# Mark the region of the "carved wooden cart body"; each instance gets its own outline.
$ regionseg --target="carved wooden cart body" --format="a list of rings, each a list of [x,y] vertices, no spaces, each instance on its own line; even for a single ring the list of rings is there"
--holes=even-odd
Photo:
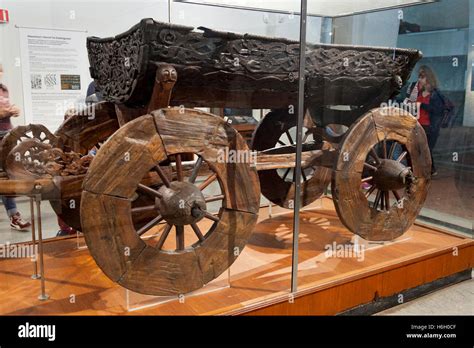
[[[67,222],[83,231],[90,251],[99,266],[111,279],[132,290],[153,295],[180,294],[199,288],[226,270],[241,252],[256,223],[261,191],[270,201],[284,207],[292,207],[294,196],[295,139],[299,43],[287,40],[219,32],[167,24],[146,19],[125,33],[114,38],[89,38],[87,43],[92,76],[105,101],[91,107],[90,116],[75,114],[65,122],[51,139],[54,147],[63,149],[61,156],[68,153],[84,155],[97,144],[102,144],[89,168],[80,169],[92,159],[79,158],[72,162],[79,172],[67,171],[67,163],[49,173],[55,186],[54,208]],[[326,45],[309,45],[306,55],[306,75],[301,204],[306,206],[319,197],[331,181],[333,199],[340,218],[351,231],[369,240],[391,240],[403,234],[414,221],[426,197],[430,176],[430,157],[424,132],[414,117],[405,111],[380,105],[398,92],[422,54],[414,50]],[[222,118],[190,107],[230,107],[274,110],[263,118],[254,134],[252,147],[257,153],[256,162],[221,160],[224,153],[250,151],[237,132]],[[12,162],[14,154],[25,154],[18,134],[2,149],[9,178],[42,180],[48,176]],[[164,226],[155,245],[140,237],[160,223]],[[345,132],[335,135],[327,125],[349,126]],[[222,201],[218,214],[207,211],[209,203]],[[81,200],[80,211],[69,204]],[[211,184],[220,193],[206,193]],[[182,160],[193,153],[192,162]]]

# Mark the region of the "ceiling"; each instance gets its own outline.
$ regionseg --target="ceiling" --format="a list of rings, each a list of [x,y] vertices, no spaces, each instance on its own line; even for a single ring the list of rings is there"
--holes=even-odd
[[[308,0],[307,10],[308,16],[331,17],[340,17],[395,8],[399,8],[433,2],[438,0]],[[301,4],[299,0],[261,0],[257,1],[253,0],[173,0],[176,2],[189,3],[214,6],[273,12],[290,13],[299,14]]]

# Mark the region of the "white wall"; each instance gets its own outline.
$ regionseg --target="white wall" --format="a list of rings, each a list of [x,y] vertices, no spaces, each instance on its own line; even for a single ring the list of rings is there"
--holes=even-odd
[[[222,31],[227,31],[243,33],[248,33],[265,36],[274,37],[281,37],[299,41],[299,36],[300,16],[295,15],[263,12],[207,6],[185,3],[172,3],[171,10],[171,22],[179,24],[188,25],[196,27],[202,26]],[[321,38],[321,27],[322,19],[318,17],[308,17],[307,26],[307,41],[314,43],[319,43]]]
[[[21,79],[21,67],[15,65],[20,56],[19,39],[19,30],[16,26],[36,27],[60,29],[87,30],[87,35],[103,37],[115,35],[125,31],[143,18],[152,17],[157,20],[168,21],[168,0],[139,0],[135,1],[113,0],[104,0],[98,1],[82,0],[1,0],[0,8],[9,10],[10,24],[0,24],[0,59],[3,63],[4,73],[4,83],[9,87],[12,101],[16,105],[23,106],[23,91]],[[24,124],[24,117],[11,119],[16,124]],[[87,45],[84,41],[84,51]]]

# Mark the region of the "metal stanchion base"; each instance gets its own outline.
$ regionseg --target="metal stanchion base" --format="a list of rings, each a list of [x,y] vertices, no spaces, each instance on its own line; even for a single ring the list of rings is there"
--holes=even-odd
[[[31,279],[37,280],[35,279],[41,279],[41,275],[39,274],[33,274],[31,277]]]
[[[42,294],[38,296],[38,299],[41,301],[45,301],[49,299],[50,298],[49,295],[45,294]]]

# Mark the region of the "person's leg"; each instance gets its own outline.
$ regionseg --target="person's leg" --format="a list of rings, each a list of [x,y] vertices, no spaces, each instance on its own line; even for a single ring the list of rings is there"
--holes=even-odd
[[[1,196],[3,204],[4,204],[5,208],[10,219],[10,224],[11,228],[18,230],[24,230],[30,226],[31,224],[30,222],[23,219],[17,209],[16,203],[14,198],[10,197]]]
[[[428,145],[430,153],[430,155],[432,163],[431,169],[431,173],[435,173],[436,171],[434,162],[433,157],[433,143],[434,145],[433,139],[433,135],[431,131],[429,126],[422,126],[426,134],[427,138]]]
[[[2,200],[4,206],[8,216],[10,217],[16,214],[17,212],[17,208],[15,200],[11,197],[1,196]]]
[[[433,131],[431,131],[430,140],[430,145],[429,143],[431,154],[433,154],[434,150],[435,147],[439,136],[439,132]],[[437,172],[434,160],[433,159],[433,155],[431,156],[432,160],[432,173],[436,173]]]

